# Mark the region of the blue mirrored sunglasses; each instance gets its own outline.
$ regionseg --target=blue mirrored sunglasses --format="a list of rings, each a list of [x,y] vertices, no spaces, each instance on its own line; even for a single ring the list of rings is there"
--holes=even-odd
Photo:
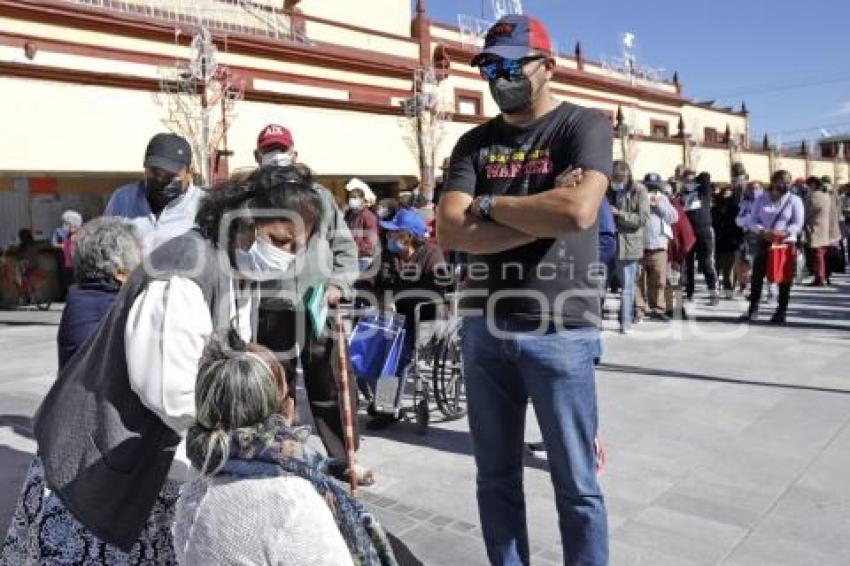
[[[542,60],[546,58],[542,56],[533,56],[516,59],[493,59],[483,63],[479,67],[479,71],[483,79],[490,81],[503,77],[511,81],[519,79],[523,76],[523,67],[531,61]]]

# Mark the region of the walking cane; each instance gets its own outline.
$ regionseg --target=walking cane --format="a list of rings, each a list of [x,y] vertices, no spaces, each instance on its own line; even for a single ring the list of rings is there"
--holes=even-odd
[[[340,382],[339,386],[342,408],[344,439],[348,461],[350,487],[352,497],[356,497],[358,481],[357,480],[355,448],[354,417],[351,406],[351,390],[349,378],[347,349],[341,311],[336,310],[335,323],[338,346],[338,359],[340,370]]]

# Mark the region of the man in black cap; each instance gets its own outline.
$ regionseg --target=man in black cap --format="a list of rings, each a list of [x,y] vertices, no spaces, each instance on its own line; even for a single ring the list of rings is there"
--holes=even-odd
[[[159,133],[150,140],[146,149],[143,163],[145,171],[143,180],[125,185],[115,190],[106,207],[104,215],[128,218],[137,226],[143,238],[144,252],[148,253],[163,243],[190,230],[194,226],[195,218],[205,191],[193,185],[192,152],[190,144],[181,136],[171,133]]]
[[[612,131],[607,118],[593,110],[557,100],[548,89],[556,68],[548,34],[539,20],[519,14],[500,19],[487,33],[484,49],[472,61],[486,80],[502,115],[464,134],[453,150],[439,207],[437,226],[442,247],[472,254],[469,275],[463,298],[463,355],[469,419],[477,471],[477,496],[484,540],[491,564],[529,564],[530,556],[523,490],[523,435],[529,397],[533,403],[547,451],[556,498],[565,564],[603,565],[608,563],[607,513],[598,480],[595,446],[597,414],[594,362],[600,357],[600,296],[604,273],[599,267],[597,215],[612,173]],[[583,171],[578,185],[566,180],[577,168]]]

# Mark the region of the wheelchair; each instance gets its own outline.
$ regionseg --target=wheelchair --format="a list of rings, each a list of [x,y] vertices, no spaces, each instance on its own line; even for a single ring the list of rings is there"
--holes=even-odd
[[[414,334],[411,351],[407,358],[399,361],[396,375],[380,375],[375,388],[368,387],[358,378],[358,386],[369,403],[367,411],[371,416],[386,415],[401,419],[414,420],[417,434],[425,435],[430,424],[432,411],[435,407],[443,416],[443,421],[458,420],[467,414],[463,376],[463,362],[460,344],[458,311],[459,293],[446,293],[443,302],[437,303],[430,301],[417,304],[414,309]],[[428,307],[434,307],[437,314],[435,320],[422,320],[422,310]],[[401,319],[401,314],[392,316]]]

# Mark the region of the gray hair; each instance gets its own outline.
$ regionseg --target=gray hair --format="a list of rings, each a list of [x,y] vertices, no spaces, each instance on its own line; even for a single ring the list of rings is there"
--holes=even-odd
[[[85,224],[82,229],[82,236],[76,244],[74,254],[75,278],[81,282],[114,280],[120,271],[130,272],[136,268],[141,261],[142,255],[141,239],[135,227],[126,220],[113,217],[99,217]]]
[[[61,216],[62,223],[66,223],[74,227],[80,227],[83,223],[83,219],[81,214],[73,210],[70,209],[63,212]]]
[[[187,438],[187,451],[192,462],[205,475],[215,475],[221,471],[230,456],[230,433],[235,430],[260,424],[280,411],[280,391],[270,364],[259,353],[251,351],[232,329],[228,332],[217,332],[211,336],[200,360],[195,392],[196,423],[189,431]]]

